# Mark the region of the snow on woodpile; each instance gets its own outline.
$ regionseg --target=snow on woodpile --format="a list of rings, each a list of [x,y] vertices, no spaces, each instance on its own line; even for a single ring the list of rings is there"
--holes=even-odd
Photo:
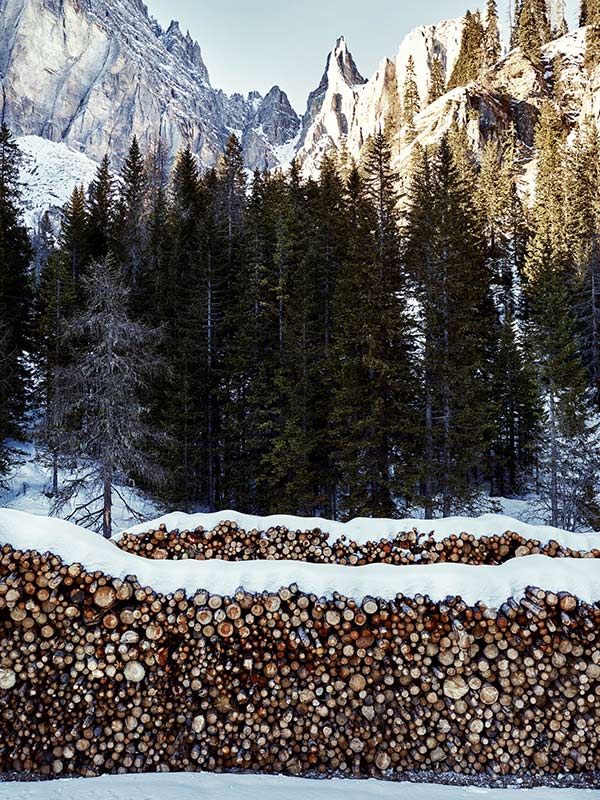
[[[474,565],[498,565],[514,559],[532,555],[542,555],[554,558],[600,558],[600,548],[588,547],[593,541],[584,536],[574,537],[572,549],[552,540],[544,542],[510,531],[478,536],[464,532],[451,534],[441,539],[433,533],[420,533],[413,529],[386,538],[369,540],[359,544],[350,537],[343,536],[334,540],[325,532],[318,528],[305,530],[276,526],[264,530],[241,528],[235,521],[221,521],[214,527],[170,530],[163,524],[144,533],[124,533],[115,540],[119,548],[129,553],[155,560],[195,560],[250,561],[273,560],[349,566],[364,566],[378,563],[398,566],[419,565],[447,562]]]
[[[488,514],[476,518],[464,517],[452,517],[434,520],[412,519],[382,519],[358,518],[345,523],[319,518],[307,518],[282,514],[262,517],[228,510],[222,512],[191,514],[176,512],[128,528],[126,533],[141,534],[164,525],[167,530],[194,530],[199,527],[210,530],[223,520],[232,521],[245,530],[257,529],[263,531],[273,527],[282,526],[294,531],[303,531],[319,529],[328,533],[330,541],[343,537],[361,544],[374,540],[395,537],[399,532],[415,530],[421,533],[432,533],[437,542],[451,535],[464,532],[479,538],[509,531],[517,533],[528,539],[544,543],[555,541],[562,546],[577,550],[588,550],[600,546],[600,533],[588,534],[573,533],[549,526],[527,524],[508,516]],[[119,533],[113,538],[118,541],[123,534]]]
[[[516,559],[499,566],[474,566],[447,563],[401,567],[383,564],[354,567],[283,561],[228,562],[220,561],[153,561],[119,550],[114,544],[87,530],[57,519],[40,517],[0,508],[0,545],[9,544],[18,549],[54,553],[66,563],[79,563],[90,572],[99,571],[116,578],[135,575],[141,584],[165,594],[182,589],[190,596],[200,589],[220,594],[231,594],[240,587],[253,592],[274,591],[294,583],[301,591],[323,597],[332,597],[334,592],[361,601],[368,595],[390,600],[400,593],[406,596],[427,595],[435,602],[450,596],[460,596],[470,604],[481,602],[490,607],[498,607],[509,598],[520,599],[528,586],[538,586],[553,592],[568,592],[589,603],[600,601],[600,570],[595,559],[554,559],[538,556]],[[290,518],[280,517],[276,519],[290,522]]]

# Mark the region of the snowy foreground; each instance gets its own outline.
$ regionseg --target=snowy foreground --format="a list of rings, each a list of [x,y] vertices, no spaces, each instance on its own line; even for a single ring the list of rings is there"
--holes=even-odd
[[[536,555],[511,560],[499,566],[474,566],[452,563],[406,566],[375,564],[359,567],[286,561],[243,561],[239,562],[186,560],[176,561],[146,559],[119,549],[116,545],[85,529],[55,518],[40,517],[9,509],[0,509],[0,545],[7,543],[19,549],[55,553],[66,563],[81,563],[89,572],[100,571],[113,577],[136,575],[140,583],[164,594],[183,589],[190,596],[201,589],[220,595],[232,595],[240,587],[252,592],[276,592],[283,586],[295,584],[305,593],[330,598],[337,592],[360,602],[368,595],[390,600],[400,593],[406,596],[427,595],[434,601],[441,601],[450,596],[460,596],[470,605],[480,602],[497,609],[509,598],[522,599],[528,586],[537,586],[555,592],[566,591],[591,604],[600,599],[600,570],[596,559],[557,559]],[[513,521],[499,518],[495,530],[500,533],[510,530]],[[578,536],[590,546],[600,539],[597,534],[589,537]],[[221,518],[228,518],[228,512],[224,512]]]
[[[146,800],[266,800],[478,800],[583,800],[598,793],[591,790],[538,788],[529,790],[447,786],[442,785],[341,780],[313,780],[273,776],[186,774],[179,775],[156,775],[107,776],[95,779],[71,779],[48,782],[20,784],[0,783],[0,800]]]

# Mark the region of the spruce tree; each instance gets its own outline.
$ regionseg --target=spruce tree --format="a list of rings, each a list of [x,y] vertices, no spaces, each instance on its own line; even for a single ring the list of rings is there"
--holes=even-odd
[[[581,24],[587,26],[586,37],[586,42],[585,63],[587,70],[591,73],[600,63],[600,2],[597,0],[588,0],[581,8]]]
[[[408,60],[406,70],[403,91],[402,118],[402,124],[405,129],[405,138],[407,142],[412,141],[416,135],[415,128],[415,119],[420,110],[420,99],[416,79],[414,60],[411,54]]]
[[[303,514],[318,515],[330,499],[323,494],[320,469],[322,433],[318,424],[322,416],[321,393],[323,377],[324,331],[321,325],[324,306],[319,293],[319,284],[323,277],[316,240],[316,205],[319,188],[315,181],[302,182],[297,165],[293,165],[288,182],[287,199],[277,226],[275,249],[275,261],[278,272],[278,335],[282,366],[274,378],[281,399],[271,421],[272,431],[270,452],[264,458],[260,490],[266,497],[277,498],[278,509],[295,503]]]
[[[81,282],[85,268],[90,258],[90,248],[88,238],[88,220],[84,186],[74,188],[71,196],[62,213],[61,228],[59,239],[59,248],[70,271],[72,283],[79,298],[82,298]]]
[[[231,298],[227,322],[230,335],[225,355],[225,365],[223,419],[225,460],[224,479],[224,502],[229,506],[257,512],[269,510],[269,498],[262,495],[260,481],[263,462],[270,452],[273,416],[281,399],[274,377],[280,373],[282,353],[279,340],[279,272],[275,257],[277,230],[281,213],[287,202],[287,188],[282,174],[255,173],[245,216],[243,257],[232,275]]]
[[[168,501],[186,508],[206,504],[208,495],[206,333],[207,328],[204,259],[205,250],[204,227],[207,199],[201,186],[196,158],[188,148],[179,154],[173,173],[168,214],[168,234],[169,250],[157,279],[157,295],[160,299],[159,311],[165,332],[161,348],[167,370],[166,377],[154,399],[161,426],[170,436],[169,451],[164,455],[165,463],[172,464],[166,489]]]
[[[36,402],[41,411],[36,432],[36,440],[40,453],[46,454],[52,473],[49,495],[56,497],[59,490],[59,469],[61,458],[61,437],[63,432],[58,411],[61,405],[61,387],[58,380],[59,372],[68,366],[77,350],[81,350],[81,343],[70,345],[67,335],[69,322],[78,309],[77,289],[67,254],[58,248],[50,257],[42,272],[36,296],[35,361],[37,369]]]
[[[396,191],[397,177],[391,167],[390,145],[384,133],[380,131],[367,142],[359,173],[351,173],[347,191],[349,252],[343,264],[337,296],[338,337],[335,363],[340,365],[333,408],[333,427],[337,438],[340,490],[340,510],[344,516],[367,515],[397,515],[399,506],[407,509],[413,496],[416,476],[414,468],[415,401],[411,388],[415,381],[414,339],[411,319],[407,312],[408,281],[401,263]]]
[[[565,154],[565,137],[558,114],[551,103],[547,102],[542,109],[535,142],[539,154],[533,234],[528,247],[526,265],[527,291],[531,312],[531,333],[540,385],[546,410],[545,429],[545,445],[541,461],[540,486],[542,498],[547,503],[551,524],[573,528],[589,519],[591,508],[589,502],[590,489],[595,492],[599,454],[597,431],[590,423],[590,405],[583,367],[580,357],[575,315],[573,309],[573,286],[567,232]],[[579,482],[581,475],[588,476],[582,486]]]
[[[448,90],[461,86],[465,86],[479,77],[484,64],[484,29],[479,12],[472,13],[468,10],[465,16],[460,51],[448,83]]]
[[[497,7],[496,0],[487,0],[487,8],[483,47],[484,51],[484,66],[488,68],[494,65],[499,61],[501,54],[500,34]]]
[[[422,439],[421,494],[426,517],[441,513],[445,516],[460,509],[472,508],[484,475],[492,425],[489,391],[489,336],[493,328],[494,314],[491,302],[491,277],[485,258],[481,225],[469,186],[461,181],[448,139],[444,138],[434,155],[421,150],[416,155],[410,193],[410,206],[406,231],[405,260],[413,276],[419,308],[423,407],[420,426]]]
[[[147,180],[145,160],[140,150],[137,138],[133,137],[121,175],[120,198],[116,212],[113,249],[123,266],[128,282],[132,289],[132,299],[134,303],[144,282],[145,257],[147,246],[147,206],[146,202]]]
[[[24,360],[24,351],[28,349],[31,334],[30,317],[32,294],[29,269],[32,252],[28,232],[23,223],[19,206],[20,200],[19,173],[20,151],[6,124],[1,124],[0,129],[0,321],[3,327],[3,348],[4,374],[10,376],[10,382],[5,381],[0,389],[0,443],[10,436],[15,436],[21,431],[26,407],[29,373]]]
[[[495,331],[492,342],[491,400],[495,407],[493,440],[490,452],[490,475],[492,494],[509,496],[526,490],[534,465],[539,435],[540,407],[535,374],[527,357],[527,343],[523,338],[522,304],[520,294],[524,232],[522,228],[523,211],[517,190],[517,158],[514,133],[510,132],[500,145],[491,141],[484,145],[475,195],[484,227],[487,263],[492,275],[494,297],[496,310]]]
[[[597,402],[600,401],[600,203],[598,197],[598,186],[600,182],[600,135],[594,120],[588,119],[583,121],[568,151],[566,185],[566,224],[569,242],[568,250],[574,271],[576,298],[575,310],[578,317],[582,349],[582,357],[588,373],[591,387]]]
[[[207,255],[206,262],[207,350],[208,434],[209,484],[209,506],[217,507],[229,477],[222,475],[228,465],[221,456],[222,446],[222,430],[225,424],[224,409],[228,402],[227,391],[223,391],[222,373],[233,331],[229,328],[231,306],[235,301],[232,291],[235,273],[241,266],[244,259],[244,228],[246,205],[246,177],[242,148],[236,136],[232,134],[228,141],[223,155],[220,160],[212,188],[207,186],[213,210],[206,234]]]
[[[168,198],[169,178],[167,166],[168,156],[164,143],[159,139],[151,148],[147,157],[145,167],[147,186],[147,221],[145,258],[145,268],[142,272],[138,286],[139,314],[147,323],[151,320],[154,307],[159,307],[163,300],[162,293],[164,286],[161,280],[166,271],[165,264],[168,259],[169,247],[169,219]]]
[[[9,335],[7,326],[0,320],[0,488],[5,488],[7,484],[5,480],[10,470],[13,460],[13,451],[4,437],[9,433],[11,382],[11,370],[13,366],[12,355],[9,349]]]
[[[541,47],[549,38],[549,27],[545,3],[538,0],[523,0],[517,23],[517,42],[525,57],[537,68],[541,68]]]
[[[428,97],[428,103],[431,104],[441,97],[446,93],[446,86],[445,71],[441,60],[439,57],[435,57],[432,64],[429,90]]]
[[[154,333],[131,319],[128,312],[129,290],[121,269],[112,258],[92,263],[83,282],[88,305],[69,325],[69,338],[84,337],[89,346],[60,372],[58,382],[60,387],[55,412],[60,433],[59,450],[78,464],[76,477],[65,481],[57,494],[54,507],[57,511],[71,503],[70,519],[98,530],[107,538],[113,533],[112,511],[115,495],[135,514],[118,485],[133,477],[140,477],[149,485],[159,483],[160,469],[147,457],[152,445],[159,437],[148,424],[143,400],[152,370],[159,366],[153,353]]]
[[[111,172],[109,159],[106,155],[98,168],[96,175],[89,188],[87,202],[87,243],[89,257],[93,259],[103,259],[108,255],[114,245],[113,238],[116,209],[115,184]]]

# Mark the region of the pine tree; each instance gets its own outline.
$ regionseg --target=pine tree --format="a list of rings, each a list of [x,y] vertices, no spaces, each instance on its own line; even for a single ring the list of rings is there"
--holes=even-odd
[[[121,184],[120,199],[116,211],[113,237],[114,241],[113,249],[123,265],[126,277],[132,289],[132,298],[136,300],[143,278],[142,272],[145,268],[145,256],[147,245],[147,236],[146,219],[147,207],[146,202],[147,180],[145,160],[140,150],[137,138],[133,137],[121,175]]]
[[[333,409],[332,425],[336,439],[340,492],[340,511],[345,516],[397,515],[397,503],[408,507],[414,491],[415,472],[413,468],[415,413],[414,396],[410,389],[415,379],[414,340],[411,321],[406,309],[408,284],[401,264],[396,191],[397,178],[392,169],[389,141],[380,131],[369,140],[364,151],[360,175],[356,170],[351,174],[348,185],[348,255],[342,264],[337,299],[338,330],[334,363],[339,365]]]
[[[448,90],[461,86],[464,86],[478,78],[484,65],[484,29],[479,12],[472,13],[468,11],[465,16],[461,45],[458,57],[448,83]]]
[[[431,104],[441,97],[446,93],[446,84],[445,71],[440,58],[439,57],[435,57],[432,64],[428,99],[428,103]]]
[[[108,255],[114,245],[113,238],[116,209],[114,180],[111,173],[109,157],[105,155],[98,169],[94,181],[90,184],[87,201],[87,243],[90,259],[103,259]]]
[[[31,332],[30,323],[30,314],[32,295],[29,268],[32,252],[27,229],[23,224],[19,207],[20,198],[19,177],[20,151],[6,124],[1,124],[0,129],[0,321],[3,327],[3,348],[4,374],[10,376],[10,383],[4,383],[4,389],[0,389],[0,442],[19,432],[25,413],[29,376],[22,354],[27,348]]]
[[[499,61],[501,54],[500,34],[498,17],[496,0],[487,0],[487,9],[483,48],[484,50],[484,66],[488,68],[494,65]]]
[[[402,116],[402,124],[405,128],[405,137],[407,142],[412,141],[416,135],[415,128],[415,119],[420,110],[420,99],[416,79],[414,60],[411,54],[408,60],[406,69],[403,93]]]
[[[78,463],[77,478],[64,482],[55,500],[55,511],[73,501],[75,507],[68,517],[83,525],[97,529],[107,538],[113,533],[112,508],[116,494],[129,509],[129,503],[117,485],[132,477],[141,477],[150,484],[158,482],[160,471],[147,457],[148,448],[159,436],[148,426],[142,398],[147,388],[151,369],[158,367],[152,352],[153,332],[128,317],[129,290],[121,269],[113,259],[109,258],[101,262],[93,262],[84,280],[87,308],[69,324],[69,337],[84,337],[90,346],[60,372],[58,382],[60,387],[55,412],[60,434],[60,451]]]
[[[485,455],[491,434],[489,383],[489,338],[495,316],[491,302],[491,277],[485,261],[481,225],[469,188],[460,179],[448,139],[444,137],[435,155],[420,150],[416,156],[410,194],[410,209],[407,223],[405,258],[414,280],[420,309],[421,362],[423,384],[421,490],[426,516],[431,517],[437,510],[446,516],[453,511],[473,507],[485,469]]]

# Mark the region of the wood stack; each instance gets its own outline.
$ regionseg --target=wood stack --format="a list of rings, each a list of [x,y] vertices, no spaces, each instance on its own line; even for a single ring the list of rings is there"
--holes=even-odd
[[[498,610],[468,605],[457,597],[434,603],[426,596],[397,596],[392,602],[366,597],[361,604],[337,594],[330,600],[301,593],[295,585],[273,593],[251,594],[242,590],[225,597],[201,591],[188,598],[182,590],[163,596],[131,577],[120,581],[100,572],[90,573],[51,554],[17,551],[7,545],[0,550],[0,772],[36,773],[46,777],[168,770],[248,770],[269,773],[391,777],[410,770],[453,771],[467,775],[577,773],[596,770],[600,757],[600,606],[582,604],[574,596],[530,588],[521,603],[509,598]]]
[[[361,545],[345,537],[329,542],[328,534],[319,529],[304,531],[292,531],[284,527],[273,527],[263,533],[257,530],[243,531],[234,522],[224,521],[209,532],[200,527],[193,531],[168,531],[164,526],[143,534],[124,534],[117,545],[124,550],[150,559],[243,560],[295,560],[313,563],[323,563],[358,566],[374,563],[381,563],[401,565],[453,562],[476,565],[497,565],[516,557],[539,554],[557,558],[600,558],[600,549],[577,551],[561,546],[555,541],[544,543],[510,532],[478,538],[471,534],[456,533],[438,542],[432,533],[422,534],[414,530],[400,533],[391,539],[373,540]]]

